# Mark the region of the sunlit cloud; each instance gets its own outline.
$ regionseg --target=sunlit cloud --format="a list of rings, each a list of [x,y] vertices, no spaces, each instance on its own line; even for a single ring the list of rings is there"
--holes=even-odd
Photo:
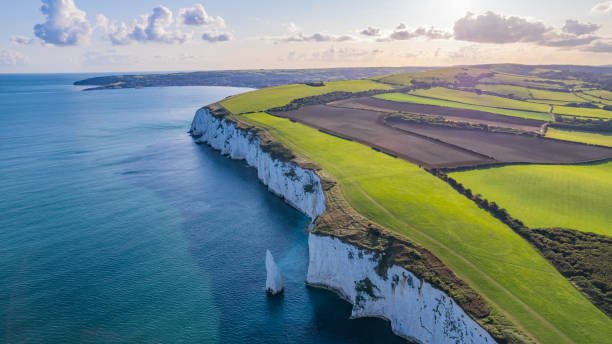
[[[61,46],[67,46],[78,45],[89,40],[92,30],[90,23],[87,21],[85,12],[77,8],[73,0],[42,0],[43,5],[40,10],[46,17],[45,23],[34,25],[34,32],[36,36],[46,43]]]

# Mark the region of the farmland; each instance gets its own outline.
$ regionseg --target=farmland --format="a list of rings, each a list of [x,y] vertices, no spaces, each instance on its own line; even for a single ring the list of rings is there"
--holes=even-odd
[[[266,110],[270,108],[282,106],[290,103],[293,99],[324,94],[337,91],[354,92],[358,92],[378,89],[379,90],[386,90],[394,88],[390,86],[374,82],[370,80],[352,80],[348,81],[327,82],[322,86],[311,86],[304,84],[294,84],[267,88],[253,92],[241,94],[222,101],[221,104],[230,111],[237,114],[242,113]]]
[[[502,108],[477,105],[460,102],[416,96],[412,94],[398,93],[388,93],[386,94],[379,95],[374,98],[389,100],[397,102],[402,102],[434,105],[446,107],[455,108],[474,110],[509,116],[527,118],[547,121],[551,120],[551,116],[546,113],[522,111]]]
[[[587,132],[571,130],[559,129],[553,128],[549,128],[546,133],[546,137],[563,140],[586,143],[591,144],[612,147],[612,133],[596,132]]]
[[[605,146],[608,134],[559,129],[564,126],[581,130],[607,128],[606,122],[596,119],[553,116],[549,111],[605,111],[601,108],[567,107],[558,104],[589,101],[569,91],[584,88],[579,80],[551,80],[532,75],[505,74],[491,69],[461,67],[353,81],[289,85],[258,90],[223,100],[220,104],[232,113],[232,118],[246,125],[265,129],[268,135],[298,156],[321,167],[321,172],[333,184],[334,195],[368,221],[429,250],[480,295],[514,334],[522,332],[542,343],[600,343],[612,335],[610,318],[601,312],[611,309],[606,297],[608,268],[593,252],[608,254],[611,218],[607,211],[612,205],[606,196],[611,195],[612,149]],[[537,73],[558,75],[560,70],[543,68]],[[476,85],[485,85],[495,96],[475,90]],[[499,166],[507,163],[530,163],[541,164]],[[498,214],[511,215],[512,223]],[[570,228],[565,232],[551,227]],[[566,241],[576,239],[574,247]],[[510,98],[524,96],[526,101]],[[446,174],[449,169],[463,169]]]
[[[263,128],[293,151],[318,164],[337,179],[343,194],[355,210],[379,224],[428,248],[457,274],[477,290],[499,311],[542,343],[603,342],[609,335],[610,320],[587,300],[522,238],[443,182],[414,165],[378,152],[358,143],[341,139],[291,121],[261,113],[242,116],[250,123]]]
[[[468,129],[444,127],[426,124],[408,123],[399,117],[391,117],[386,120],[388,125],[410,132],[432,138],[472,151],[491,157],[497,162],[503,162],[507,163],[518,162],[545,163],[572,163],[612,158],[612,149],[601,148],[553,140],[532,136]]]
[[[545,165],[508,166],[451,173],[451,176],[471,189],[475,193],[480,193],[486,198],[495,202],[530,227],[562,227],[612,236],[612,211],[612,200],[609,196],[612,192],[612,162],[598,164],[569,166]]]
[[[384,125],[383,119],[387,114],[368,110],[341,108],[323,105],[304,107],[295,111],[282,112],[273,114],[285,117],[340,136],[350,138],[381,150],[403,158],[417,164],[425,165],[429,167],[458,166],[468,166],[494,162],[490,159],[462,148],[431,140],[420,136],[407,134]]]
[[[535,104],[507,98],[482,94],[478,94],[471,92],[450,89],[439,87],[430,89],[424,90],[417,90],[412,93],[416,95],[459,102],[461,102],[476,105],[492,107],[506,108],[511,109],[545,113],[549,111],[549,106],[542,104]]]

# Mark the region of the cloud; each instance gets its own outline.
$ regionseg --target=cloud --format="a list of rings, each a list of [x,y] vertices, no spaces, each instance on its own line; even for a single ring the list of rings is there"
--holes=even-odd
[[[275,43],[279,43],[286,42],[284,43],[297,42],[342,42],[354,40],[353,36],[345,35],[334,35],[322,33],[315,33],[311,35],[306,35],[301,32],[296,32],[295,34],[287,37],[274,38]]]
[[[358,61],[371,61],[372,58],[382,55],[384,51],[377,49],[368,50],[352,48],[338,48],[332,47],[322,51],[313,51],[315,52],[297,54],[295,51],[291,51],[287,56],[287,61],[312,61],[335,62]]]
[[[558,34],[547,35],[546,39],[545,39],[537,43],[542,46],[559,47],[573,47],[585,45],[590,43],[600,37],[594,36],[590,36],[580,37],[576,35]]]
[[[568,19],[562,29],[562,31],[571,34],[578,35],[578,36],[587,34],[592,33],[598,30],[601,26],[597,24],[590,23],[586,24],[578,22],[578,20],[574,20]]]
[[[84,55],[85,59],[83,64],[90,65],[106,66],[109,65],[132,65],[136,64],[140,61],[137,56],[125,54],[120,54],[113,50],[109,50],[102,52],[86,52]]]
[[[380,35],[380,30],[379,28],[369,27],[363,30],[359,33],[365,36],[369,36],[371,37]]]
[[[202,4],[197,4],[191,8],[183,8],[179,10],[178,19],[179,22],[186,25],[197,26],[215,25],[221,28],[225,27],[225,22],[223,18],[218,16],[214,17],[209,15]]]
[[[452,34],[448,32],[430,27],[431,28],[419,27],[413,31],[407,30],[405,24],[401,24],[396,27],[395,31],[391,33],[388,37],[380,38],[376,41],[383,42],[397,40],[408,40],[416,38],[435,39],[448,39],[452,38]]]
[[[592,9],[592,12],[611,13],[612,13],[612,1],[604,1],[606,2],[599,3],[595,5]]]
[[[218,33],[217,31],[213,31],[211,32],[206,32],[202,34],[202,39],[209,42],[213,43],[220,42],[224,42],[229,41],[233,38],[232,34],[227,32],[223,33]]]
[[[18,35],[11,37],[11,42],[16,45],[30,45],[36,43],[37,40],[29,37]]]
[[[606,53],[612,53],[612,41],[604,42],[606,41],[598,41],[593,44],[582,49],[582,50],[587,52]]]
[[[150,42],[167,43],[171,44],[176,43],[183,43],[189,39],[189,35],[179,30],[171,31],[167,31],[167,28],[172,25],[174,21],[172,12],[167,8],[161,5],[157,5],[150,14],[141,15],[139,19],[134,20],[130,26],[124,23],[118,24],[110,24],[108,27],[109,37],[113,45],[125,45],[134,42]]]
[[[597,30],[601,27],[596,24],[587,24],[581,23],[576,20],[567,20],[561,31],[538,21],[530,21],[524,18],[512,16],[508,17],[491,12],[476,16],[468,12],[465,16],[456,21],[454,27],[454,36],[456,40],[483,43],[490,43],[501,44],[526,42],[548,47],[574,47],[587,45],[601,37],[591,35],[584,36]]]
[[[456,21],[454,25],[454,36],[456,40],[484,43],[499,43],[534,42],[542,40],[545,34],[553,29],[540,22],[534,22],[515,16],[506,17],[489,11],[484,14],[476,16],[472,13],[468,12],[465,16]]]
[[[81,44],[89,39],[92,30],[90,23],[87,21],[85,12],[77,8],[73,0],[42,0],[43,5],[40,9],[42,13],[47,17],[45,23],[34,25],[34,34],[43,41],[49,44],[60,46],[69,46]]]
[[[10,50],[0,50],[0,66],[11,66],[24,65],[29,62],[29,57],[19,52]]]

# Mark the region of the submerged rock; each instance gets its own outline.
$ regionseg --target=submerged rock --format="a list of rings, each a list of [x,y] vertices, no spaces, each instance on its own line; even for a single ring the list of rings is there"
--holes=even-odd
[[[282,277],[279,269],[275,262],[271,253],[268,249],[266,252],[266,269],[267,273],[266,284],[266,291],[270,294],[274,295],[278,294],[282,292],[284,287]]]

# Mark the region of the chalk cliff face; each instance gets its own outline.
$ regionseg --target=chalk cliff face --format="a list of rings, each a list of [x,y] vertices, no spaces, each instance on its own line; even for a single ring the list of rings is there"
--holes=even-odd
[[[265,152],[261,149],[259,137],[244,130],[239,129],[232,123],[211,115],[208,109],[203,108],[197,111],[192,123],[190,132],[200,142],[208,144],[234,159],[245,159],[248,164],[256,168],[258,172],[258,177],[271,191],[314,220],[325,211],[325,199],[319,178],[314,171],[301,168],[293,163],[274,160],[269,153]]]
[[[316,235],[311,233],[309,237],[309,266],[307,278],[308,283],[332,289],[352,303],[353,307],[351,316],[355,318],[368,316],[381,317],[390,320],[393,331],[398,335],[409,338],[420,343],[495,343],[494,339],[462,310],[451,298],[441,291],[422,281],[412,273],[403,268],[393,265],[388,268],[386,280],[377,274],[375,269],[379,258],[372,253],[341,241],[333,237]]]
[[[318,235],[311,233],[309,239],[310,260],[307,278],[308,283],[333,290],[353,304],[352,317],[382,317],[389,320],[395,333],[420,343],[474,343],[495,343],[492,337],[472,319],[445,293],[422,281],[409,271],[397,266],[389,266],[385,280],[376,273],[377,257],[372,253],[333,237]],[[314,220],[325,211],[325,198],[320,179],[314,171],[302,168],[293,163],[276,160],[268,153],[262,150],[260,139],[254,134],[236,127],[233,123],[212,115],[207,108],[197,110],[190,132],[198,142],[206,143],[235,159],[244,159],[258,170],[258,177],[271,191]]]
[[[266,282],[266,291],[271,294],[274,295],[278,294],[282,292],[284,287],[283,284],[283,280],[279,269],[275,262],[271,253],[268,249],[266,252],[266,258],[265,262],[267,275]]]

